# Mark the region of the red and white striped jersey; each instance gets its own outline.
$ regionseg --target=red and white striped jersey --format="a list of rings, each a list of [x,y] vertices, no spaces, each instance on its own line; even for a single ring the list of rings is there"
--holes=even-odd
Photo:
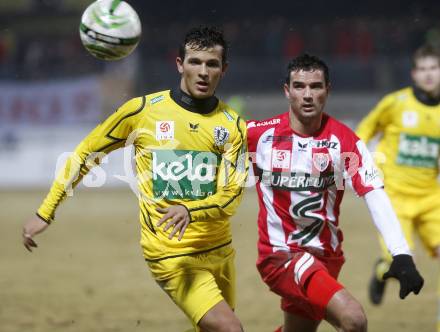
[[[294,132],[289,125],[289,112],[263,121],[248,121],[248,145],[254,173],[259,200],[259,214],[258,218],[259,236],[258,248],[260,257],[281,250],[289,250],[300,247],[320,256],[332,257],[342,255],[341,244],[343,237],[338,225],[339,209],[346,183],[352,187],[357,195],[361,196],[374,189],[384,187],[381,178],[365,145],[348,127],[326,114],[323,115],[321,128],[314,136],[306,137]]]

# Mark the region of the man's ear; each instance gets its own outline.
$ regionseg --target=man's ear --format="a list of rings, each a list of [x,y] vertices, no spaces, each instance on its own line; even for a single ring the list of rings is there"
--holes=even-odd
[[[230,63],[226,62],[222,65],[222,77],[224,76],[228,68],[229,64]]]
[[[183,64],[184,60],[182,58],[178,57],[176,57],[176,64],[178,72],[181,74],[183,73]]]
[[[411,77],[414,83],[415,80],[416,72],[416,71],[417,70],[413,69],[411,71]]]
[[[286,83],[284,83],[283,87],[285,95],[285,96],[288,100],[290,96],[289,85]]]

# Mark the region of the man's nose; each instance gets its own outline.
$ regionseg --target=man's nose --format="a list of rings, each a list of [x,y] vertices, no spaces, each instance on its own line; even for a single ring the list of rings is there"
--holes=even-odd
[[[310,88],[308,87],[306,87],[304,93],[304,99],[311,99],[312,97],[312,93]]]
[[[202,64],[200,68],[200,69],[199,75],[202,77],[206,77],[208,74],[208,72],[206,64]]]

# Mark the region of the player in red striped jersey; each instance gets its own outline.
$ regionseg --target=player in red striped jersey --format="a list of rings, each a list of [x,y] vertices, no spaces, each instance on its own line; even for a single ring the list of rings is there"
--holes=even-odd
[[[346,183],[352,187],[357,194],[365,199],[375,224],[382,235],[393,258],[393,262],[386,277],[396,277],[401,284],[400,297],[404,298],[411,292],[418,293],[423,285],[423,281],[414,264],[411,254],[371,157],[365,145],[349,128],[323,112],[330,88],[328,68],[323,61],[314,56],[302,55],[289,62],[284,90],[290,105],[288,112],[264,121],[248,121],[248,142],[253,164],[260,209],[258,219],[259,234],[257,267],[263,279],[273,292],[281,296],[281,307],[284,312],[284,326],[276,331],[292,332],[296,331],[309,332],[316,331],[321,320],[325,319],[339,331],[367,331],[367,321],[361,304],[336,280],[345,259],[341,247],[342,233],[338,226],[339,209]]]

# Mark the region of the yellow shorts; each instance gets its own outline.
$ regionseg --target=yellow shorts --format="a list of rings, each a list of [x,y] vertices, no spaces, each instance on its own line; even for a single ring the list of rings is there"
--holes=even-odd
[[[214,306],[221,301],[225,300],[233,310],[235,306],[235,268],[234,263],[235,251],[230,244],[221,248],[198,254],[170,258],[155,262],[148,262],[150,270],[155,280],[160,286],[170,297],[177,306],[187,315],[196,329],[201,318]]]
[[[411,249],[414,249],[414,241],[413,234],[417,233],[426,249],[432,256],[436,256],[436,249],[440,244],[440,189],[433,191],[430,195],[422,196],[410,196],[388,191],[387,192],[392,203],[393,207],[400,222],[406,239]],[[381,239],[381,244],[384,254],[388,250]]]

